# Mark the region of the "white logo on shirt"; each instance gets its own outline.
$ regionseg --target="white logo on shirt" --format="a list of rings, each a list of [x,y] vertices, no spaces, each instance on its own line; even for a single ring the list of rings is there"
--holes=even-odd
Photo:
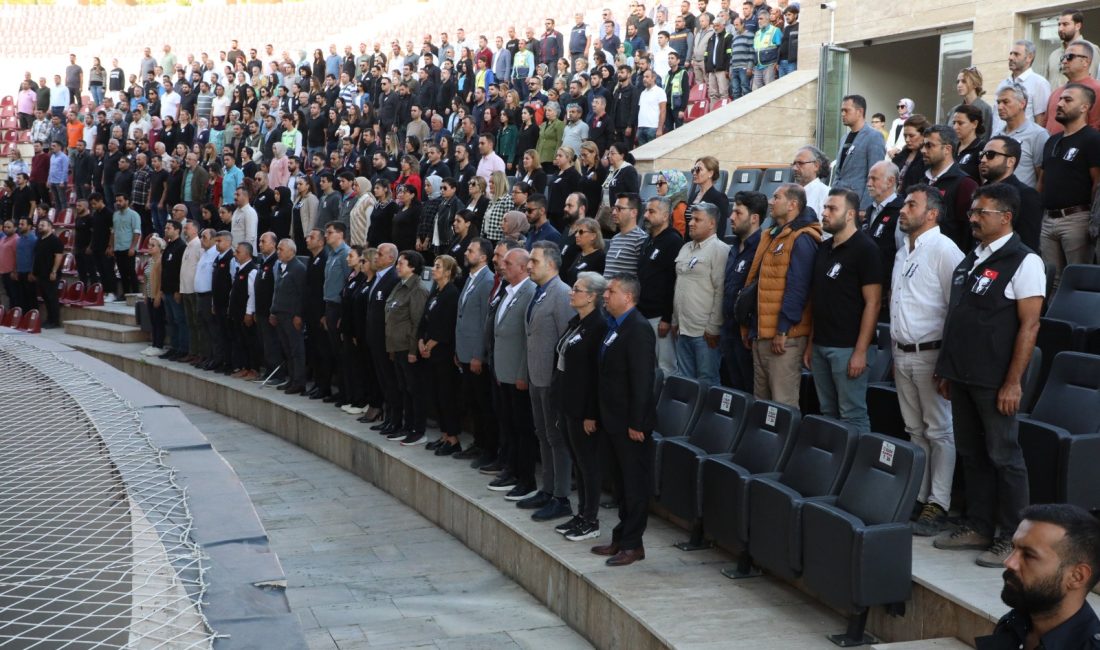
[[[837,262],[829,269],[826,275],[832,279],[836,279],[839,275],[842,269],[841,263]]]

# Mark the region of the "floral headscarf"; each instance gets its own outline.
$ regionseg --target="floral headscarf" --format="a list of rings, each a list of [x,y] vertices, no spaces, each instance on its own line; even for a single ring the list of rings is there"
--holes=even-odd
[[[665,170],[660,173],[668,183],[668,191],[667,196],[674,206],[679,201],[687,201],[688,182],[684,173],[678,170]]]

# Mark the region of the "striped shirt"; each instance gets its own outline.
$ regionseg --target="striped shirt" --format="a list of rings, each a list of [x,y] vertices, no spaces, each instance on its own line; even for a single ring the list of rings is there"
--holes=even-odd
[[[638,271],[638,262],[641,250],[648,237],[646,233],[641,227],[636,225],[634,229],[625,233],[619,233],[612,237],[606,254],[604,276],[608,278],[619,274],[627,274],[636,275]]]

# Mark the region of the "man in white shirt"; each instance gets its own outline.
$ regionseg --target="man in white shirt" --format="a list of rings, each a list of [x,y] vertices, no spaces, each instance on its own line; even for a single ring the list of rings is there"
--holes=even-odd
[[[54,75],[54,86],[50,87],[50,110],[51,114],[59,117],[64,117],[64,112],[69,106],[71,99],[70,92],[68,88],[62,84],[62,79],[60,75]]]
[[[1028,117],[1032,113],[1033,99],[1024,86],[1015,83],[1003,86],[997,91],[996,112],[1001,121],[1000,128],[993,132],[993,136],[1004,135],[1017,141],[1021,148],[1021,156],[1016,168],[1015,175],[1021,182],[1030,187],[1035,188],[1038,180],[1038,174],[1042,161],[1044,148],[1050,136],[1050,132]],[[1046,97],[1049,99],[1049,88]]]
[[[171,117],[177,121],[179,114],[179,109],[182,98],[174,89],[173,85],[167,84],[165,89],[165,93],[161,96],[161,105],[160,116],[162,120],[167,117]]]
[[[667,98],[664,90],[656,85],[655,72],[651,69],[643,73],[643,89],[639,96],[638,119],[638,146],[643,145],[663,134],[666,117]]]
[[[829,160],[822,151],[813,146],[805,146],[796,153],[792,166],[792,175],[795,182],[802,186],[806,194],[807,202],[807,207],[813,209],[819,221],[821,220],[823,207],[827,199],[831,188],[820,179],[828,177],[829,167]]]
[[[653,69],[662,80],[667,77],[669,71],[668,54],[674,51],[669,45],[669,32],[662,31],[657,33],[655,43],[656,41],[657,47],[651,51]]]
[[[891,337],[894,344],[894,372],[899,404],[906,430],[913,443],[924,449],[927,461],[917,500],[923,504],[919,518],[913,525],[914,535],[934,536],[946,528],[956,457],[949,402],[937,393],[934,372],[942,341],[954,270],[962,260],[963,254],[953,241],[940,232],[938,219],[943,210],[943,200],[938,191],[923,183],[910,188],[899,215],[898,228],[907,237],[896,254],[891,283],[890,309]]]
[[[480,156],[476,174],[488,181],[491,175],[494,171],[500,171],[506,174],[506,168],[503,159],[494,152],[495,139],[493,135],[489,133],[480,135],[478,144]]]
[[[1008,64],[1011,74],[1000,83],[997,88],[998,97],[1002,89],[1018,84],[1026,90],[1027,96],[1026,118],[1038,124],[1046,124],[1046,109],[1052,89],[1049,81],[1037,73],[1032,68],[1036,54],[1036,45],[1031,41],[1026,39],[1016,40],[1009,54]],[[1006,118],[998,115],[999,120],[995,120],[994,131],[1004,126],[998,122]]]
[[[249,190],[241,185],[236,191],[234,197],[236,208],[232,216],[231,225],[232,242],[235,248],[239,243],[248,243],[255,247],[257,242],[258,216],[254,208],[250,205],[251,197]]]

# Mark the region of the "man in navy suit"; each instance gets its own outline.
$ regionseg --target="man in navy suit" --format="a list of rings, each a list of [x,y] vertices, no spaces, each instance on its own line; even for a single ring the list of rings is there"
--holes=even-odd
[[[609,315],[607,332],[600,350],[600,374],[599,378],[600,424],[618,465],[619,523],[613,530],[611,544],[595,546],[590,550],[595,554],[608,557],[607,566],[624,566],[646,558],[642,540],[648,517],[648,501],[651,490],[652,431],[655,419],[654,387],[656,363],[656,336],[648,321],[635,307],[641,292],[640,284],[635,275],[618,275],[611,278],[605,294],[605,305]]]

